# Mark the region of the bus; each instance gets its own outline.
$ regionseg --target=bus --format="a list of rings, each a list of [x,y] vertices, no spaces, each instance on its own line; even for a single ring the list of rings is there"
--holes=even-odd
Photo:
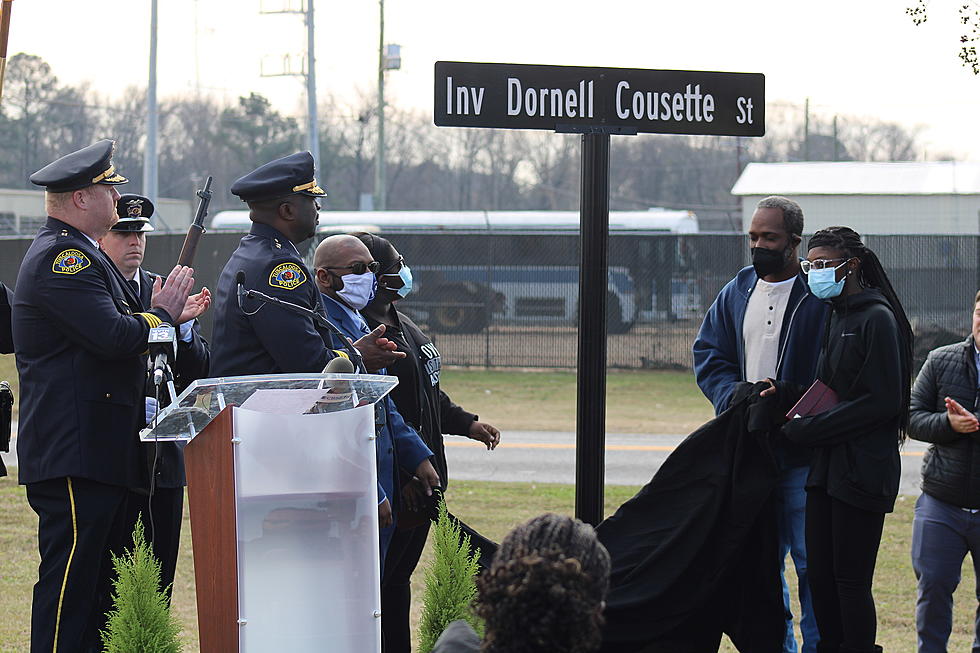
[[[318,239],[334,233],[370,232],[390,238],[413,270],[415,290],[398,307],[437,333],[476,333],[490,326],[575,326],[578,313],[579,212],[568,211],[321,211]],[[610,333],[627,333],[638,320],[659,316],[680,319],[701,315],[701,302],[697,284],[683,273],[683,235],[698,233],[697,216],[691,211],[652,209],[645,211],[609,211],[610,244],[607,295],[607,328]],[[245,231],[250,224],[247,211],[221,211],[213,217],[211,229]]]

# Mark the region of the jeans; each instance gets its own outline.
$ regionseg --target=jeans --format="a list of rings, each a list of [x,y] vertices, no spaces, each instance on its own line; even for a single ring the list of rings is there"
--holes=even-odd
[[[979,578],[978,559],[980,552],[980,513],[972,513],[923,493],[916,502],[914,517],[911,554],[913,567],[918,583],[916,614],[918,653],[945,653],[952,625],[953,594],[960,580],[962,563],[968,551],[972,557],[975,575]],[[980,652],[980,587],[978,587],[978,607],[975,619],[975,637],[972,649],[974,653]]]
[[[790,589],[785,578],[785,560],[787,553],[791,554],[796,570],[798,581],[798,596],[801,607],[800,627],[803,638],[802,653],[816,653],[819,635],[813,610],[808,578],[805,538],[805,515],[806,493],[804,488],[809,470],[809,466],[788,468],[782,471],[777,499],[778,503],[778,525],[780,541],[780,554],[784,604],[787,617],[787,630],[783,649],[783,653],[797,653],[797,647],[793,626],[793,617],[790,605]]]

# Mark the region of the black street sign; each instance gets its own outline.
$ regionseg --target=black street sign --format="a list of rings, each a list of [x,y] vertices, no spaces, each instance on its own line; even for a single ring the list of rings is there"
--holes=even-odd
[[[765,79],[764,74],[486,63],[444,62],[435,63],[434,106],[434,123],[439,126],[526,129],[540,129],[563,132],[660,133],[703,135],[762,136],[765,132]]]

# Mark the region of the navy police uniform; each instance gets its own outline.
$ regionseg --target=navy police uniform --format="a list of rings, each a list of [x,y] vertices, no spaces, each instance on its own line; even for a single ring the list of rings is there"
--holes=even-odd
[[[240,270],[245,275],[244,286],[324,314],[314,279],[293,243],[275,228],[261,223],[254,223],[221,272],[216,288],[211,377],[262,374],[320,372],[329,360],[344,353],[331,350],[329,332],[315,324],[311,318],[258,300],[244,298],[239,306],[236,278]],[[236,181],[230,190],[246,202],[269,200],[299,193],[315,197],[325,196],[314,178],[313,157],[304,151],[264,165]]]
[[[137,434],[144,413],[143,386],[146,373],[144,357],[149,329],[172,319],[163,309],[144,309],[139,297],[129,288],[111,260],[97,246],[93,240],[68,223],[49,217],[23,258],[14,294],[12,325],[21,388],[18,443],[19,481],[27,486],[28,501],[38,515],[39,577],[33,592],[31,651],[100,651],[98,629],[104,627],[106,610],[110,607],[111,553],[125,544],[125,511],[128,488],[146,485]],[[67,192],[98,184],[118,184],[127,181],[111,167],[112,142],[106,140],[65,156],[32,175],[30,180],[52,192]]]
[[[129,523],[135,525],[137,518],[142,520],[146,537],[150,540],[155,555],[161,564],[160,587],[171,597],[179,548],[182,520],[185,479],[182,443],[162,442],[143,445],[146,466],[153,479],[152,490],[149,494],[141,488],[132,490],[129,499]],[[175,389],[179,393],[196,379],[207,377],[209,366],[209,345],[202,336],[199,323],[195,320],[188,328],[190,340],[178,339],[176,360],[173,365]],[[117,202],[117,214],[121,217],[111,231],[125,233],[154,231],[150,219],[154,212],[154,206],[148,198],[133,194],[123,194]],[[138,278],[127,282],[131,285],[135,285],[143,305],[149,306],[152,296],[153,284],[159,276],[140,268],[136,272]],[[146,386],[146,397],[155,396],[155,388],[149,381]]]

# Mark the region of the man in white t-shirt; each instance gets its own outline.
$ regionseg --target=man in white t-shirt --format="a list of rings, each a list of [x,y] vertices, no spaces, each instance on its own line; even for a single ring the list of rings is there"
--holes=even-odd
[[[798,251],[803,229],[803,213],[797,202],[773,195],[760,201],[750,223],[749,236],[752,265],[744,268],[722,290],[706,314],[693,348],[694,364],[698,385],[719,414],[728,408],[736,384],[771,379],[785,380],[807,387],[814,381],[828,304],[810,294],[800,267]],[[802,653],[815,653],[819,638],[808,587],[804,530],[805,484],[809,468],[807,450],[784,441],[777,448],[781,469],[778,495],[780,547],[783,561],[787,552],[791,553],[797,572],[802,613],[800,627],[803,637]],[[789,588],[783,579],[787,626],[784,653],[797,653],[789,599]]]

